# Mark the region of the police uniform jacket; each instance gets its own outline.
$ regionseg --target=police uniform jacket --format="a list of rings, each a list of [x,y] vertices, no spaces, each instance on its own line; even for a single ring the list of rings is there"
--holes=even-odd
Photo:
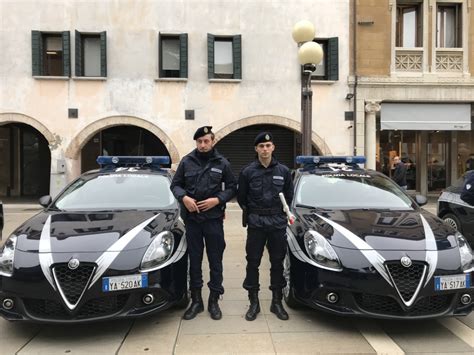
[[[230,163],[214,149],[210,155],[208,160],[204,161],[198,157],[198,152],[196,148],[182,159],[173,178],[171,185],[171,191],[180,203],[182,215],[185,220],[189,218],[195,221],[200,222],[210,219],[223,218],[225,207],[225,203],[235,196],[236,190],[236,183],[235,178],[230,168]],[[218,205],[207,211],[198,213],[194,212],[190,213],[181,201],[185,195],[200,201],[213,197],[217,197],[219,201]]]
[[[293,198],[293,185],[290,169],[273,158],[267,169],[262,165],[258,159],[251,163],[242,170],[239,176],[238,192],[237,196],[239,205],[247,211],[247,224],[249,228],[280,229],[286,228],[287,224],[287,220],[286,215],[283,211],[283,206],[278,194],[282,191],[289,206]]]

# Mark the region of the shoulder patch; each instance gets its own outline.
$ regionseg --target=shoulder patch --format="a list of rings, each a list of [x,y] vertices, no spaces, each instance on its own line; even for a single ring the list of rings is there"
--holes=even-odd
[[[214,172],[222,174],[222,170],[215,168],[211,168],[211,171]]]

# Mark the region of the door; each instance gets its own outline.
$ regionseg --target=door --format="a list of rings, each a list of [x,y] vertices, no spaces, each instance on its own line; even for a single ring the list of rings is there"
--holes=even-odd
[[[427,174],[428,192],[437,192],[447,187],[447,182],[448,178],[447,174],[449,166],[448,167],[449,147],[449,132],[437,131],[428,132],[427,151]]]

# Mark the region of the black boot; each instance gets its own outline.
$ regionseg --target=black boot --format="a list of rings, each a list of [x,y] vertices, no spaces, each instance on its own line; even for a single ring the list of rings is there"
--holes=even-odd
[[[256,319],[257,315],[260,311],[260,308],[258,296],[258,291],[252,290],[248,291],[248,296],[250,301],[250,305],[248,310],[244,318],[248,321],[252,321]]]
[[[208,310],[212,319],[216,320],[220,320],[222,317],[222,313],[218,304],[219,295],[220,294],[214,291],[210,291],[210,293],[208,303]]]
[[[204,311],[204,306],[201,293],[201,289],[192,289],[191,292],[191,297],[192,301],[191,304],[185,312],[183,316],[183,319],[188,320],[195,318],[197,314]]]
[[[280,289],[278,290],[273,290],[272,293],[272,300],[270,310],[273,313],[281,320],[288,320],[289,318],[288,314],[285,310],[282,304],[282,290]]]

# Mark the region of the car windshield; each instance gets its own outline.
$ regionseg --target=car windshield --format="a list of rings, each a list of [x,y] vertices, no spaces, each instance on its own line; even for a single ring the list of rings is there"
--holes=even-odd
[[[63,210],[107,210],[130,209],[161,209],[172,208],[176,206],[176,201],[169,188],[170,184],[169,180],[166,176],[150,174],[132,173],[112,173],[110,174],[98,175],[91,177],[81,177],[70,185],[58,198],[55,203],[54,207]]]
[[[413,209],[413,203],[409,197],[403,193],[397,185],[389,179],[380,175],[371,175],[363,173],[340,173],[339,172],[320,175],[303,175],[297,187],[295,202],[297,204],[319,208],[336,209],[385,209],[402,210]]]

